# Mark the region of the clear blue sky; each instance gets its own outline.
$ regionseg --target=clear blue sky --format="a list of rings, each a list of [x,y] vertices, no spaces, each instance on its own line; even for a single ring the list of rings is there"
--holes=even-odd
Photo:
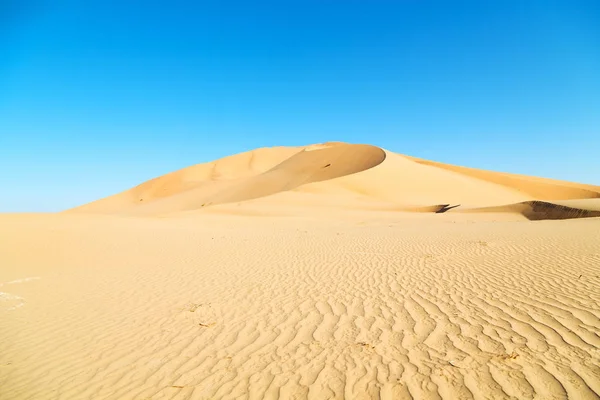
[[[0,211],[58,211],[129,188],[145,180],[193,164],[262,146],[297,145],[328,141],[371,143],[392,151],[455,164],[600,184],[600,1],[505,0],[491,1],[366,0],[206,1],[84,1],[0,0]]]

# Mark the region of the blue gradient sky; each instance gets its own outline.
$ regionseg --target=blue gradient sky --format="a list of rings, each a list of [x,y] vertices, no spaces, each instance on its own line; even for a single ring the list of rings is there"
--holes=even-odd
[[[262,146],[297,145],[328,141],[371,143],[397,152],[460,165],[600,184],[600,1],[468,1],[359,1],[355,0],[249,1],[180,2],[98,1],[81,2],[0,0],[0,211],[58,211],[129,188],[145,180],[193,164]]]

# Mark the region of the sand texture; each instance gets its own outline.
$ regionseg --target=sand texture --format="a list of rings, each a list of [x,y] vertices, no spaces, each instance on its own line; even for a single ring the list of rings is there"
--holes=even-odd
[[[600,187],[447,165],[396,154],[374,146],[327,143],[305,147],[265,148],[186,168],[146,182],[132,189],[65,212],[53,214],[0,214],[0,399],[599,399],[600,389]]]

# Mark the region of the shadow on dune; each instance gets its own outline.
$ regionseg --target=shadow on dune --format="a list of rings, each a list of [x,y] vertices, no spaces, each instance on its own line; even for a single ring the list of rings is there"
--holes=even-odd
[[[212,193],[208,199],[211,205],[244,201],[264,197],[281,192],[292,190],[306,184],[330,180],[337,178],[354,174],[373,168],[382,163],[386,157],[385,151],[375,146],[343,144],[300,152],[263,173],[240,181],[228,184],[223,188]],[[190,202],[188,209],[198,208],[198,201]]]
[[[394,211],[410,212],[419,213],[437,213],[439,214],[444,213],[452,209],[456,208],[460,206],[460,204],[456,205],[444,204],[436,204],[438,205],[424,206],[402,207],[395,207],[389,210]]]
[[[454,208],[456,208],[460,206],[460,203],[459,205],[455,205],[451,206],[449,204],[445,204],[441,206],[440,207],[435,213],[444,213]]]

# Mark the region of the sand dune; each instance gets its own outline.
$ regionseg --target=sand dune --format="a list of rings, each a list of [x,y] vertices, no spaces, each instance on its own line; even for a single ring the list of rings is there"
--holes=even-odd
[[[220,160],[183,169],[149,181],[122,193],[74,209],[69,212],[84,212],[159,215],[200,209],[226,203],[238,203],[270,196],[283,192],[298,192],[324,195],[341,194],[346,198],[367,204],[379,201],[381,207],[408,211],[429,209],[436,212],[441,204],[474,208],[504,205],[537,200],[552,200],[600,198],[600,187],[533,177],[479,170],[443,164],[400,155],[372,146],[336,142],[293,148],[266,148],[240,154]]]
[[[600,199],[588,199],[584,200],[558,201],[552,203],[541,201],[531,201],[501,206],[491,207],[477,208],[465,210],[460,210],[461,212],[478,213],[509,213],[521,215],[529,220],[555,220],[579,218],[587,218],[600,217]]]
[[[599,188],[594,186],[468,169],[415,159],[368,145],[328,143],[304,147],[259,149],[167,174],[121,193],[60,214],[0,214],[0,399],[595,399],[600,396],[600,220]]]

